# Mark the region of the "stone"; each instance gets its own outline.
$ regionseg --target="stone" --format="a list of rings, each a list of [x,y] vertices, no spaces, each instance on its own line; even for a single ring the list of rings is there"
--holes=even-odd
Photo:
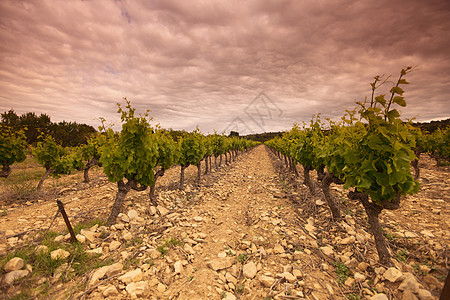
[[[103,248],[101,247],[96,248],[91,250],[86,250],[86,253],[91,254],[103,254]]]
[[[129,210],[127,214],[128,217],[130,221],[137,220],[139,216],[138,217],[138,212],[135,210]]]
[[[407,231],[405,231],[404,234],[405,237],[408,238],[415,238],[419,236],[415,233]]]
[[[395,282],[401,280],[403,277],[403,273],[399,270],[397,268],[391,267],[384,272],[383,277],[387,280],[391,282]]]
[[[402,294],[402,298],[400,299],[405,300],[418,300],[418,299],[414,294],[413,292],[409,290],[405,290]]]
[[[126,290],[132,297],[135,296],[139,297],[145,295],[147,288],[148,290],[148,285],[146,281],[139,281],[137,282],[133,282],[129,283],[126,287]]]
[[[149,210],[150,215],[155,215],[157,212],[157,210],[155,206],[151,206],[150,205]]]
[[[432,294],[427,290],[423,289],[419,289],[417,293],[419,299],[422,300],[429,300],[433,299]]]
[[[160,205],[158,205],[157,208],[158,211],[161,216],[162,216],[166,215],[169,211],[167,209]]]
[[[289,283],[293,283],[297,281],[297,277],[292,274],[289,272],[285,272],[281,274],[283,275],[283,276]]]
[[[303,273],[298,269],[294,269],[292,272],[293,275],[296,276],[297,280],[298,279],[303,277]]]
[[[157,291],[161,293],[162,293],[166,290],[166,286],[164,284],[160,283],[158,283],[157,287]]]
[[[203,220],[203,218],[199,216],[195,216],[194,218],[193,216],[193,220],[197,222],[202,222]]]
[[[137,282],[141,280],[142,280],[143,275],[142,270],[138,268],[138,269],[133,270],[126,273],[118,278],[118,280],[122,281],[123,283],[128,284],[132,282]]]
[[[257,268],[255,264],[251,261],[250,262],[244,265],[243,268],[243,273],[244,277],[251,279],[253,279],[255,276],[257,272]]]
[[[280,244],[276,244],[274,248],[273,249],[273,253],[278,254],[280,254],[285,253],[285,249]]]
[[[112,251],[116,250],[121,246],[121,242],[114,240],[110,243],[109,248],[109,250]]]
[[[369,298],[369,300],[389,300],[389,298],[383,293],[378,293],[380,294],[376,294]]]
[[[24,267],[24,263],[23,259],[18,257],[14,257],[7,262],[4,267],[4,271],[7,272],[18,270],[22,269]]]
[[[178,261],[174,263],[174,266],[175,274],[181,274],[183,270],[183,265],[181,261]]]
[[[76,237],[77,241],[83,244],[84,242],[85,244],[86,238],[85,236],[81,234],[77,234]]]
[[[70,254],[68,251],[62,249],[59,249],[52,251],[50,255],[53,260],[64,259],[71,255]]]
[[[124,266],[120,263],[116,263],[111,265],[102,267],[95,270],[93,273],[89,282],[89,286],[93,286],[99,283],[101,278],[106,277],[104,276],[109,277],[118,274],[122,271],[123,267]]]
[[[114,285],[110,285],[106,287],[106,288],[102,293],[102,295],[106,298],[110,297],[117,296],[119,293],[115,286]]]
[[[334,250],[330,247],[328,246],[325,246],[318,248],[326,255],[330,256],[334,254]]]
[[[228,272],[225,275],[225,277],[227,281],[228,282],[233,283],[235,286],[237,283],[237,279],[232,275]]]
[[[363,282],[366,278],[366,276],[365,275],[358,272],[357,271],[354,275],[355,281],[358,282]]]
[[[233,259],[229,257],[224,257],[226,258],[219,258],[211,260],[207,263],[207,266],[216,271],[224,269],[231,267],[233,263]]]
[[[414,293],[417,293],[419,289],[419,284],[412,273],[406,273],[405,276],[405,278],[397,289],[405,291],[410,291]]]
[[[4,277],[3,282],[8,285],[10,285],[14,283],[14,281],[25,277],[29,274],[29,271],[27,270],[13,270],[15,271],[8,272]]]
[[[97,241],[97,234],[93,232],[86,230],[82,229],[80,232],[80,234],[84,236],[89,243],[96,243]]]
[[[432,238],[436,236],[429,230],[421,230],[423,231],[419,232],[427,237],[428,237]]]
[[[186,252],[193,255],[197,253],[195,251],[189,244],[185,244],[183,248]]]
[[[228,292],[225,292],[224,297],[220,299],[227,300],[236,300],[236,297],[232,294]]]
[[[129,232],[125,232],[123,236],[123,239],[126,241],[131,241],[133,239],[133,235]]]
[[[359,263],[357,267],[358,269],[359,270],[364,272],[365,271],[366,271],[369,265],[365,262],[360,262],[362,263]]]
[[[275,281],[275,279],[271,277],[263,275],[258,278],[258,279],[261,283],[263,286],[267,287],[271,287],[272,285]]]
[[[354,236],[350,236],[350,237],[345,238],[340,241],[339,244],[344,245],[346,245],[351,244],[355,242],[355,238]]]
[[[315,232],[316,228],[316,227],[308,223],[305,225],[305,228],[308,232],[313,233]]]

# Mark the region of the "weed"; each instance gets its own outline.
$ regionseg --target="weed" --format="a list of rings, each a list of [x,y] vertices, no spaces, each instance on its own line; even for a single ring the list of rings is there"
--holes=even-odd
[[[4,209],[2,211],[1,209],[0,216],[7,216],[7,211],[8,210]]]
[[[401,249],[400,251],[395,254],[395,255],[397,259],[398,260],[404,262],[406,262],[407,256],[406,258],[407,252],[407,250],[405,249]]]
[[[169,249],[183,244],[181,241],[173,237],[169,238],[171,239],[165,241],[164,244],[161,245],[157,247],[157,249],[162,255],[166,255],[168,253]]]
[[[361,296],[353,293],[351,293],[347,295],[347,299],[352,300],[361,300]]]
[[[125,260],[123,265],[124,269],[128,269],[130,266],[134,266],[137,267],[140,261],[137,257],[133,258],[129,258]]]
[[[347,279],[349,275],[349,269],[346,265],[341,262],[334,262],[333,264],[335,268],[335,272],[336,272],[338,278],[338,282],[341,284],[345,282]]]
[[[236,289],[235,290],[237,294],[243,294],[245,289],[245,288],[244,284],[241,283],[236,285]]]
[[[194,280],[195,277],[192,275],[190,275],[188,279],[190,281]]]
[[[246,253],[241,253],[243,254],[239,254],[237,258],[237,259],[240,263],[244,264],[246,260],[247,260],[249,255]]]

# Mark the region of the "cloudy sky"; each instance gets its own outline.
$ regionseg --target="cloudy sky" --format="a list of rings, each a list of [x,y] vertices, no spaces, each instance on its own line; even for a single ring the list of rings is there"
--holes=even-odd
[[[450,2],[446,0],[380,0],[374,1],[334,0],[291,1],[287,0],[229,0],[225,1],[183,0],[114,1],[110,0],[72,1],[44,0],[34,1],[0,0],[0,111],[13,109],[20,114],[29,111],[48,114],[55,121],[73,121],[99,126],[98,117],[104,117],[110,122],[120,124],[115,104],[126,96],[141,113],[149,108],[155,122],[166,128],[193,130],[197,124],[203,132],[237,130],[243,133],[284,130],[290,128],[294,122],[308,121],[319,112],[325,117],[336,118],[355,106],[354,102],[370,95],[370,83],[374,75],[392,75],[394,81],[402,67],[412,65],[416,69],[406,77],[411,84],[405,88],[408,106],[401,111],[404,118],[416,117],[419,122],[450,118]]]

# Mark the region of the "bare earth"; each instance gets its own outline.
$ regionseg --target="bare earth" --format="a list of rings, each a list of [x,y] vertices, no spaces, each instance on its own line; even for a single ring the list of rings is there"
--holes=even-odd
[[[117,277],[86,285],[92,278],[93,272],[64,283],[47,278],[53,284],[47,299],[69,299],[81,296],[87,299],[128,299],[139,297],[146,299],[366,299],[377,293],[384,293],[390,299],[410,299],[406,291],[398,290],[403,278],[393,283],[385,279],[378,263],[374,243],[361,205],[346,198],[346,193],[341,186],[333,186],[335,196],[339,198],[345,217],[341,223],[331,223],[331,216],[319,188],[313,196],[302,183],[303,179],[289,174],[282,162],[264,146],[259,146],[249,152],[242,154],[231,164],[203,177],[199,188],[194,181],[197,170],[194,166],[187,169],[187,187],[185,191],[176,190],[176,184],[179,179],[179,167],[171,168],[157,184],[159,210],[152,207],[148,200],[148,192],[130,192],[118,226],[93,228],[93,232],[102,233],[108,238],[91,243],[90,248],[100,248],[104,256],[126,265],[123,273],[139,270],[142,275],[132,280],[143,287],[141,291],[129,292],[128,284]],[[415,296],[432,294],[427,299],[438,299],[448,268],[450,237],[448,168],[437,168],[431,159],[423,157],[420,164],[422,189],[418,194],[406,197],[397,211],[383,211],[381,219],[393,257],[395,267],[405,274],[412,273],[419,286],[420,292],[414,291]],[[32,242],[38,230],[64,231],[64,223],[60,215],[51,226],[57,208],[54,199],[58,198],[64,203],[72,223],[99,218],[105,220],[109,213],[117,188],[97,168],[91,175],[92,183],[82,183],[82,173],[61,178],[65,186],[55,189],[51,178],[44,186],[47,193],[16,205],[5,200],[0,209],[7,211],[0,218],[0,243],[9,252],[23,244]],[[340,284],[334,265],[337,261],[349,266],[349,278]],[[156,249],[172,238],[183,243],[167,247],[168,253],[164,256]],[[20,286],[2,288],[6,299],[19,290]],[[125,215],[131,210],[137,211],[138,219],[131,220]],[[120,248],[110,251],[109,247],[113,241],[120,241]],[[131,258],[137,258],[134,263],[125,264]],[[116,290],[109,295],[105,290]]]

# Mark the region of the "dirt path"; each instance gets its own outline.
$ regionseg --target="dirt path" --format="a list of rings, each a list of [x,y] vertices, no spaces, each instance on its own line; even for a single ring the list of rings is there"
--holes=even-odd
[[[153,299],[366,299],[377,293],[384,293],[391,300],[405,296],[398,288],[403,279],[414,273],[421,296],[431,294],[423,299],[437,299],[443,284],[449,242],[448,197],[435,190],[448,191],[448,172],[436,175],[429,170],[424,170],[423,189],[419,194],[406,198],[398,212],[383,214],[382,219],[387,231],[397,270],[404,273],[396,282],[389,282],[383,275],[385,269],[378,263],[374,244],[360,204],[345,198],[345,193],[340,186],[333,186],[334,194],[341,199],[341,208],[345,216],[341,223],[331,223],[329,211],[320,193],[311,195],[302,183],[302,178],[292,176],[278,159],[263,145],[239,156],[236,161],[205,176],[199,187],[194,182],[196,167],[189,167],[185,192],[173,188],[179,177],[178,168],[170,169],[157,186],[159,207],[150,206],[147,192],[130,192],[117,225],[110,227],[92,227],[91,232],[107,238],[90,242],[89,248],[98,250],[102,258],[112,259],[123,265],[123,272],[135,274],[132,278],[107,280],[91,290],[81,284],[87,278],[92,278],[94,271],[65,283],[54,284],[47,296],[53,299],[72,298],[87,290],[87,299],[131,299],[138,297]],[[61,196],[72,216],[90,212],[89,217],[107,218],[115,192],[115,186],[99,175],[97,180],[87,186],[77,184],[69,185]],[[14,208],[0,219],[0,230],[23,230],[27,228],[45,228],[54,214],[53,203],[38,202]],[[63,220],[57,219],[59,228],[63,228]]]

